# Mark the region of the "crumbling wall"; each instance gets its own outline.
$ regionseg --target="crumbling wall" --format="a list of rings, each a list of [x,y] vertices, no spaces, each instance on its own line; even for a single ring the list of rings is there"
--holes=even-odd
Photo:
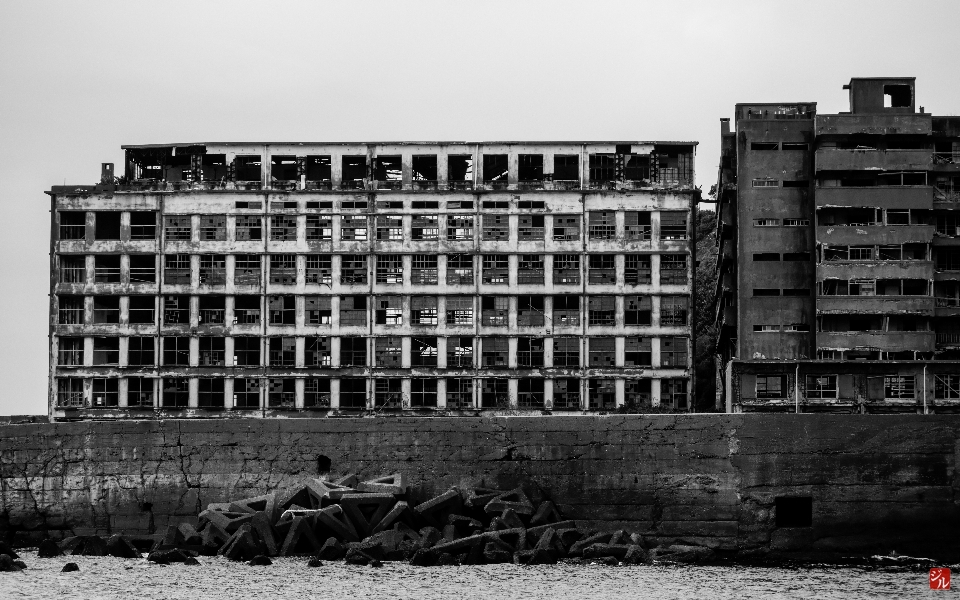
[[[256,495],[318,475],[355,472],[364,477],[401,471],[410,479],[412,500],[421,500],[452,485],[471,484],[507,489],[522,484],[531,495],[555,500],[566,517],[641,532],[665,542],[680,541],[733,551],[896,551],[926,554],[955,552],[960,515],[960,480],[955,469],[960,452],[960,416],[735,415],[633,415],[532,417],[130,421],[0,425],[0,536],[22,541],[50,535],[122,532],[143,535],[161,531],[168,523],[192,520],[205,504]],[[777,497],[812,497],[812,522],[810,527],[777,527]]]

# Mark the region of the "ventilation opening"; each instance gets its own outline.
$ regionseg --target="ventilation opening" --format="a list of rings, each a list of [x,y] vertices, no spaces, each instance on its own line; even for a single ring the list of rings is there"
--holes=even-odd
[[[317,460],[317,467],[318,475],[323,475],[329,473],[331,469],[331,459],[324,455],[318,455]]]
[[[775,499],[776,527],[812,527],[812,497],[777,497]]]
[[[899,85],[884,85],[884,107],[890,108],[895,107],[909,107],[911,104],[911,89],[909,85],[897,84]]]

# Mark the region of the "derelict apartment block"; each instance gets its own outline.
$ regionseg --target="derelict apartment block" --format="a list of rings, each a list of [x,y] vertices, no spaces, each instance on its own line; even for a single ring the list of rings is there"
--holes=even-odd
[[[722,156],[717,187],[719,245],[716,319],[720,368],[727,411],[956,412],[960,400],[960,118],[935,116],[915,108],[915,78],[854,78],[849,83],[850,113],[816,114],[816,103],[737,104],[735,132],[726,118],[722,120]]]
[[[52,220],[49,407],[53,419],[138,417],[159,409],[170,416],[255,415],[405,410],[446,411],[609,411],[623,407],[688,409],[691,392],[692,208],[694,201],[694,142],[499,143],[399,143],[143,145],[126,147],[126,174],[117,178],[108,163],[97,186],[56,186],[51,190]]]

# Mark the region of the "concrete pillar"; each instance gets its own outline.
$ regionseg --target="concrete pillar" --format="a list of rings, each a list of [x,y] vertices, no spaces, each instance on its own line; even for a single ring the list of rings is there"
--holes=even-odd
[[[304,404],[305,380],[301,378],[295,378],[295,407],[298,409],[304,409]],[[298,356],[302,357],[301,351],[302,349],[302,338],[298,338]]]
[[[625,380],[619,378],[614,380],[615,384],[615,404],[618,408],[624,406],[625,402]],[[622,338],[617,338],[618,340],[622,342]]]
[[[656,407],[660,406],[661,402],[661,385],[660,387],[661,380],[657,378],[651,380],[651,406]]]
[[[119,379],[118,384],[118,407],[123,408],[128,407],[128,394],[129,390],[128,379],[124,377]],[[124,359],[123,345],[121,341],[121,360],[123,363]]]
[[[510,378],[508,381],[508,396],[509,407],[512,411],[518,409],[518,379]],[[513,357],[512,360],[516,360]]]
[[[330,387],[331,391],[330,400],[330,406],[331,410],[335,410],[339,409],[340,404],[339,400],[340,382],[340,378],[335,378],[330,380]],[[339,360],[338,358],[334,358],[335,362]]]
[[[445,409],[447,404],[446,399],[446,379],[442,377],[437,377],[437,409]],[[438,350],[439,353],[439,347]]]
[[[188,405],[189,408],[198,408],[198,399],[199,381],[197,377],[192,377],[188,379],[188,388],[189,392]]]
[[[234,378],[227,377],[224,381],[224,410],[232,410],[234,407]]]

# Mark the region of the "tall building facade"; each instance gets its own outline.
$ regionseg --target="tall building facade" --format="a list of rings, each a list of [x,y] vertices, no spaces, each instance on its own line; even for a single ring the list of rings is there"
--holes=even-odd
[[[117,178],[108,162],[97,186],[56,186],[50,191],[52,212],[49,410],[52,419],[144,417],[158,410],[169,416],[333,414],[355,411],[611,411],[622,407],[688,409],[691,391],[692,208],[699,195],[693,186],[695,142],[497,143],[223,143],[128,146],[124,176]]]
[[[946,412],[960,406],[960,118],[937,117],[916,108],[915,78],[854,78],[849,82],[850,112],[817,115],[815,103],[737,104],[734,132],[728,119],[721,119],[722,157],[716,189],[718,215],[717,348],[723,399],[728,411]]]

